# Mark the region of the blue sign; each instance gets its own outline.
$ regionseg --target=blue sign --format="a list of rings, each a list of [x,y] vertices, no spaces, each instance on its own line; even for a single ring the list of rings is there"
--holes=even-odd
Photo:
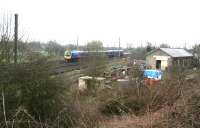
[[[160,70],[156,70],[148,69],[149,70],[144,70],[144,77],[150,78],[158,80],[161,80],[162,76],[162,72]]]

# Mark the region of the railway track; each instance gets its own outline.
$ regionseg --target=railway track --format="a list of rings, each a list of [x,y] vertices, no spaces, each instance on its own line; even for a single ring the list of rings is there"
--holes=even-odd
[[[74,70],[86,69],[88,68],[87,63],[74,62],[70,63],[66,63],[65,61],[61,60],[56,60],[58,61],[54,61],[52,62],[57,64],[56,65],[54,69],[53,74],[58,75],[66,72],[70,72]],[[120,59],[113,59],[107,62],[109,64],[106,66],[117,65],[121,64],[122,63],[118,61],[122,60]],[[101,67],[98,67],[99,70],[101,70]]]
[[[50,68],[51,68],[50,71],[52,75],[57,75],[62,74],[66,72],[70,72],[74,70],[87,69],[87,64],[77,62],[67,63],[63,60],[53,60],[49,61],[45,61],[47,62],[43,63],[44,62],[40,63],[36,62],[28,63],[22,63],[17,65],[24,66],[24,68],[29,68],[30,66],[43,64],[48,65],[50,65],[49,69]],[[5,65],[1,66],[2,71],[3,69],[15,67],[15,65],[13,64],[7,64],[9,65]],[[113,62],[115,61],[119,61],[117,60],[112,60]],[[100,66],[99,68],[101,68]]]
[[[55,68],[53,68],[53,72],[51,72],[55,75],[58,75],[63,73],[68,72],[75,70],[79,70],[85,66],[80,65],[80,63],[67,63],[63,62],[65,63],[61,63],[55,66]]]
[[[65,63],[65,62],[61,60],[57,60],[55,61],[49,61],[42,63],[44,62],[40,63],[35,62],[29,63],[20,63],[16,65],[17,66],[19,66],[27,69],[31,69],[32,66],[37,65],[37,66],[40,65],[47,65],[47,66],[49,69],[51,75],[58,75],[63,73],[68,72],[75,70],[80,70],[80,69],[85,67],[79,63]],[[0,65],[0,71],[3,70],[14,69],[15,67],[15,64],[6,64],[4,65]],[[45,68],[44,70],[46,70]]]

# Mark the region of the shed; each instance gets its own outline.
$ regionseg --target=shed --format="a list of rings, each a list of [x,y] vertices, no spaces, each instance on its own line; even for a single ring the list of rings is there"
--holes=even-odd
[[[79,80],[78,87],[80,90],[89,89],[94,88],[92,89],[97,88],[103,88],[105,82],[105,78],[101,77],[96,77],[86,76],[82,76],[84,77],[80,77]]]
[[[170,48],[160,48],[158,49],[152,50],[152,51],[146,54],[146,63],[147,67],[151,68],[152,69],[159,69],[164,70],[169,67],[173,65],[188,66],[191,64],[191,61],[193,57],[193,55],[184,49]]]

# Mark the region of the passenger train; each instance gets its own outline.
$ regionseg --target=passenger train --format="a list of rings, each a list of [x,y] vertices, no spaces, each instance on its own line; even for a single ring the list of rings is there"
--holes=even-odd
[[[66,50],[64,54],[64,60],[67,62],[76,62],[88,57],[89,54],[94,53],[101,53],[105,54],[108,58],[121,57],[123,57],[124,53],[124,50],[114,50],[98,51],[82,51],[74,50],[70,51]]]

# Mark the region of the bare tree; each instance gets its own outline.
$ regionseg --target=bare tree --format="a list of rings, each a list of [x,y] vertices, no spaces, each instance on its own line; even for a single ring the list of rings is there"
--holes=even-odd
[[[96,40],[89,42],[86,46],[88,51],[98,51],[103,50],[103,43],[100,41],[94,41]]]
[[[86,63],[88,67],[88,68],[86,72],[86,74],[94,77],[101,75],[104,71],[106,67],[106,64],[107,60],[106,56],[104,52],[101,51],[105,50],[103,48],[103,43],[100,41],[93,41],[89,42],[86,46],[86,47],[88,51],[88,56],[85,62],[86,62]]]
[[[10,63],[13,57],[13,50],[12,35],[12,18],[9,16],[3,16],[3,18],[1,19],[3,19],[1,24],[0,25],[0,63],[4,62],[5,63]]]
[[[50,41],[49,40],[48,45],[46,49],[47,53],[48,51],[49,56],[63,56],[63,54],[65,50],[66,49],[55,41]]]
[[[193,46],[193,54],[194,56],[193,63],[192,63],[194,67],[198,67],[199,69],[200,63],[200,45],[197,45],[197,44]]]
[[[155,49],[155,45],[154,47],[150,42],[147,42],[146,51],[147,52],[149,52]]]
[[[164,44],[160,44],[160,48],[169,48],[171,47],[167,44],[163,43]]]

